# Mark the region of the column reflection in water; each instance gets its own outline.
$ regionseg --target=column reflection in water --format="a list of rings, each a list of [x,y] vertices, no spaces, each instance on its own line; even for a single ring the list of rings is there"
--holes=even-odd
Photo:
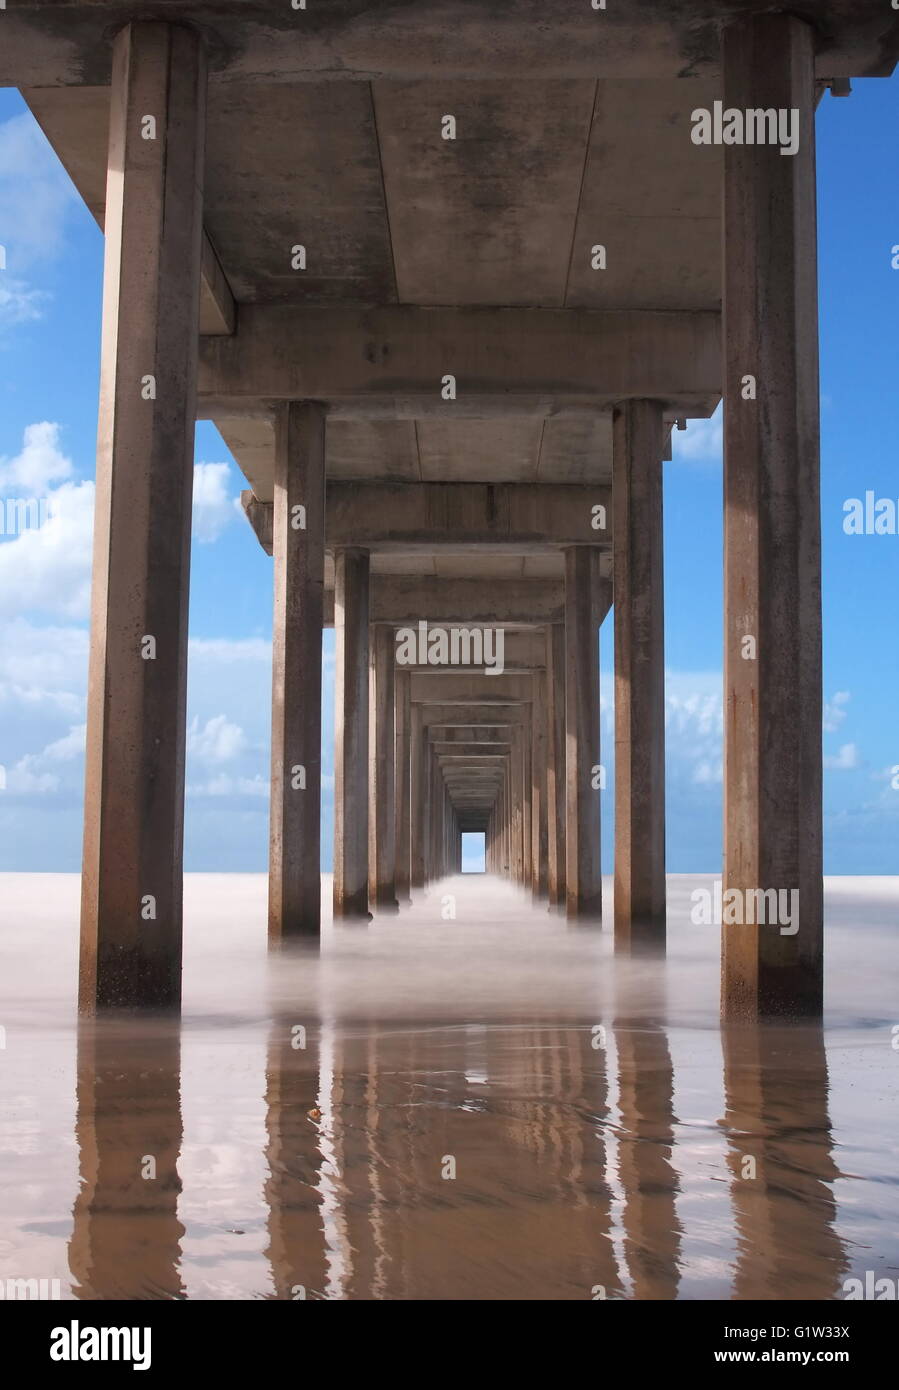
[[[292,1019],[278,1018],[271,1033],[267,1089],[269,1248],[275,1296],[350,1299],[590,1299],[599,1285],[608,1298],[624,1293],[611,1236],[611,1191],[606,1172],[607,1083],[604,1054],[591,1049],[589,1029],[468,1024],[379,1025],[346,1020],[336,1025],[329,1015],[304,1051],[291,1046]]]
[[[830,1299],[841,1297],[841,1278],[848,1264],[843,1244],[835,1231],[836,1205],[831,1184],[841,1175],[832,1157],[832,1138],[828,1106],[828,1077],[823,1031],[813,1024],[728,1027],[723,1034],[726,1110],[722,1123],[730,1148],[731,1193],[738,1244],[732,1296],[737,1299]]]
[[[177,1168],[182,1142],[179,1023],[175,1019],[115,1021],[83,1021],[78,1033],[76,1134],[79,1156],[80,1187],[73,1209],[74,1227],[68,1248],[75,1296],[84,1299],[184,1298],[180,1271],[181,1239],[184,1234],[177,1210],[181,1185]]]

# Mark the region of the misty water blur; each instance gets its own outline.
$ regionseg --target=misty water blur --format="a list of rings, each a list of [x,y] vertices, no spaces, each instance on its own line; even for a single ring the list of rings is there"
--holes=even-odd
[[[401,914],[361,926],[325,926],[322,944],[266,956],[264,876],[188,875],[186,882],[183,1021],[114,1019],[76,1026],[78,879],[68,875],[3,875],[3,1083],[0,1182],[0,1278],[59,1278],[62,1297],[345,1298],[842,1298],[844,1278],[870,1270],[899,1277],[895,1022],[899,879],[834,879],[827,884],[827,995],[824,1028],[787,1026],[721,1032],[718,1021],[719,929],[690,923],[690,892],[712,877],[669,877],[669,956],[667,962],[615,962],[610,931],[568,924],[516,888],[476,874],[445,881]]]

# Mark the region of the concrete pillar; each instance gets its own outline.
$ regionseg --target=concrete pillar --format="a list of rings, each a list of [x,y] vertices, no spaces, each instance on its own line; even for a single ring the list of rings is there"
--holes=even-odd
[[[547,893],[548,852],[546,731],[547,673],[538,669],[534,674],[535,690],[535,700],[532,706],[533,721],[532,758],[532,888],[536,897],[545,897]]]
[[[269,884],[269,940],[273,943],[295,936],[317,936],[320,930],[321,664],[325,523],[325,413],[322,405],[291,403],[282,408],[277,419],[274,477],[273,536],[274,578],[272,722]]]
[[[397,898],[402,905],[410,902],[411,867],[411,676],[408,670],[395,667],[395,797],[396,843],[395,888]]]
[[[547,890],[551,905],[560,906],[565,902],[565,875],[566,861],[565,838],[566,807],[565,712],[565,630],[563,624],[554,624],[547,629],[547,740],[546,744],[547,764],[547,847],[548,851]]]
[[[111,87],[90,659],[88,693],[79,1006],[84,1013],[110,1007],[179,1007],[181,973],[183,816],[186,719],[187,622],[204,164],[206,69],[200,36],[193,30],[160,23],[134,23],[114,38]],[[157,140],[142,139],[142,119],[156,117]]]
[[[615,410],[613,429],[614,599],[615,653],[615,942],[617,951],[664,947],[666,928],[665,838],[665,737],[662,458],[664,447],[662,412],[658,402],[633,399]]]
[[[510,813],[511,833],[511,874],[516,883],[521,883],[524,875],[524,772],[523,731],[520,725],[513,730],[511,761]]]
[[[381,624],[372,628],[369,737],[370,793],[369,832],[369,895],[373,908],[379,911],[397,911],[398,905],[395,888],[396,847],[395,842],[395,656],[394,633],[392,627]]]
[[[427,731],[423,722],[422,705],[414,703],[411,707],[412,712],[411,725],[411,888],[422,889],[426,882],[426,859],[425,844],[427,828]]]
[[[600,590],[609,588],[599,572],[599,552],[595,547],[581,546],[566,550],[565,621],[566,711],[566,910],[569,918],[600,919],[602,902],[600,835],[600,791],[593,786],[593,768],[600,763],[599,722],[600,709],[598,635],[602,597]]]
[[[752,1019],[760,1015],[819,1014],[822,1006],[823,934],[822,853],[822,706],[815,151],[814,30],[804,22],[784,13],[737,21],[723,29],[724,106],[785,109],[798,112],[798,150],[789,157],[770,145],[724,147],[725,535],[725,816],[722,1008],[729,1019]],[[727,924],[727,904],[737,901],[745,915],[756,915],[748,894],[780,889],[791,922],[763,926]]]
[[[334,918],[368,918],[368,788],[369,658],[369,552],[355,548],[341,548],[335,554],[335,621],[336,650],[334,892]]]

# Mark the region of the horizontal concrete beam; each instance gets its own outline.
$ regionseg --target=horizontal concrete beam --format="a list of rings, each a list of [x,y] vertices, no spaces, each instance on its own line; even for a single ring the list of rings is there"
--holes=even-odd
[[[422,722],[424,727],[475,729],[479,730],[517,726],[530,719],[530,706],[519,702],[509,702],[503,705],[448,703],[422,706]]]
[[[370,621],[378,623],[391,623],[398,626],[413,625],[424,619],[430,624],[497,626],[512,624],[536,627],[564,621],[564,580],[513,579],[509,580],[443,579],[430,576],[393,576],[375,574],[370,579]],[[325,597],[326,625],[333,622],[333,593],[328,591]]]
[[[326,547],[356,545],[379,552],[431,552],[443,546],[457,552],[494,550],[505,545],[523,553],[544,553],[578,543],[611,546],[611,489],[599,485],[533,484],[419,483],[374,484],[330,482],[327,489]],[[260,501],[247,489],[240,495],[245,513],[264,550],[271,555],[273,503]]]
[[[491,704],[502,704],[511,701],[527,703],[533,699],[533,681],[530,675],[502,675],[492,676],[477,672],[469,674],[456,674],[412,675],[410,687],[412,703],[425,704],[470,703]]]
[[[457,552],[494,550],[505,545],[524,553],[543,553],[578,543],[611,546],[611,488],[596,485],[542,484],[412,483],[328,483],[326,505],[326,547],[355,545],[382,552],[432,552],[443,546]],[[262,547],[271,555],[273,504],[258,501],[250,490],[242,492],[240,501]]]
[[[459,746],[470,748],[480,748],[503,747],[512,744],[511,726],[492,728],[431,726],[429,731],[431,740],[437,751],[450,751]]]
[[[371,81],[438,81],[480,79],[571,80],[676,78],[720,73],[719,26],[726,14],[770,7],[757,0],[688,0],[676,5],[615,6],[594,10],[586,1],[545,6],[532,0],[449,0],[366,9],[346,0],[295,8],[284,0],[177,0],[177,4],[137,7],[129,0],[74,4],[53,0],[10,0],[3,21],[3,42],[0,51],[0,85],[108,85],[110,78],[110,36],[142,10],[201,27],[210,52],[210,81],[217,84]],[[897,39],[889,24],[890,8],[883,0],[794,0],[791,8],[814,23],[818,39],[818,78],[889,75],[896,63]]]
[[[365,416],[372,404],[388,402],[391,414],[446,415],[515,413],[516,403],[541,400],[548,411],[564,404],[607,408],[626,398],[652,398],[683,414],[711,414],[721,391],[721,327],[719,314],[575,309],[455,308],[241,305],[237,333],[228,338],[201,338],[198,414],[234,416],[277,400],[323,400],[344,414]],[[446,400],[447,378],[452,376],[456,399]]]

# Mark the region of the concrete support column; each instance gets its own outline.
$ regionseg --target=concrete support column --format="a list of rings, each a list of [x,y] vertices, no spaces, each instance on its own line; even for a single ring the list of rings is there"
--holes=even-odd
[[[666,928],[665,840],[665,737],[662,458],[664,442],[661,406],[655,401],[631,400],[614,411],[613,462],[615,679],[615,881],[614,906],[616,950],[664,948]]]
[[[421,704],[414,704],[411,709],[411,885],[413,889],[425,887],[426,792],[426,730],[424,726]]]
[[[395,781],[395,646],[393,628],[384,624],[374,626],[371,633],[372,642],[370,682],[369,757],[370,774],[369,845],[369,897],[374,910],[395,912],[398,908],[395,885],[396,850]]]
[[[547,774],[546,739],[547,672],[538,669],[534,675],[536,697],[533,706],[532,767],[532,890],[536,897],[545,897],[547,893],[548,867]]]
[[[521,726],[517,726],[513,732],[512,738],[510,792],[511,876],[518,883],[522,883],[524,872],[524,837],[523,828],[524,806],[524,773],[523,732]]]
[[[272,718],[268,939],[272,944],[294,936],[317,936],[320,930],[321,666],[325,523],[325,412],[322,405],[291,403],[282,408],[277,419],[274,477],[273,534],[274,576]]]
[[[600,577],[599,552],[595,547],[581,546],[566,550],[565,623],[566,713],[566,907],[568,918],[600,919],[602,906],[600,831],[600,790],[593,788],[593,768],[600,763],[599,715],[600,711],[598,633],[604,596],[610,586]]]
[[[823,940],[822,843],[822,707],[818,361],[814,112],[814,30],[786,13],[736,21],[722,31],[724,106],[798,111],[798,150],[785,158],[776,145],[732,145],[724,148],[725,536],[725,797],[724,900],[736,889],[744,923],[759,892],[778,890],[791,922],[723,926],[722,1012],[730,1019],[753,1019],[760,1015],[819,1014],[822,1006]]]
[[[368,827],[369,805],[368,785],[369,683],[369,553],[359,548],[344,548],[335,553],[335,623],[336,651],[334,889],[334,918],[368,918]]]
[[[565,706],[565,630],[563,624],[554,624],[547,629],[547,740],[546,744],[547,762],[547,889],[551,906],[562,906],[566,900],[565,882],[566,860],[565,837],[566,807]]]
[[[187,626],[205,134],[206,66],[201,40],[196,31],[162,23],[132,23],[113,42],[105,229],[105,255],[87,732],[79,1006],[86,1013],[109,1007],[179,1007],[181,984],[183,806],[186,723]],[[157,139],[142,139],[142,123],[155,116]]]
[[[410,902],[411,871],[411,676],[408,670],[395,667],[395,832],[396,846],[395,885],[396,895],[401,905]]]

